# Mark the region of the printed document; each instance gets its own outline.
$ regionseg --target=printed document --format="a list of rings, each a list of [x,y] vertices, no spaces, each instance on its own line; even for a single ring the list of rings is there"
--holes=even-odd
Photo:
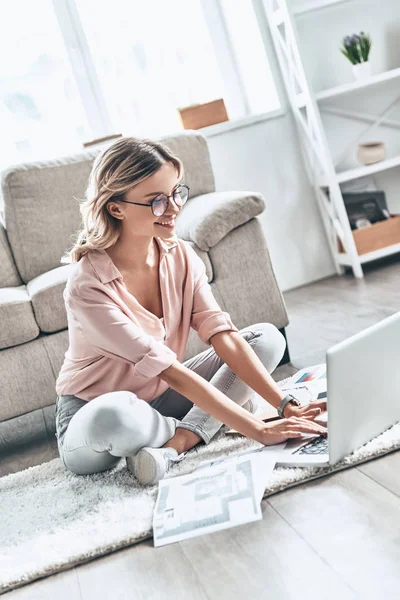
[[[276,455],[272,452],[268,453],[257,452],[228,458],[210,466],[204,464],[191,474],[161,480],[153,518],[154,547],[161,546],[197,536],[255,521],[262,518],[260,503],[264,492],[266,483],[276,464]]]

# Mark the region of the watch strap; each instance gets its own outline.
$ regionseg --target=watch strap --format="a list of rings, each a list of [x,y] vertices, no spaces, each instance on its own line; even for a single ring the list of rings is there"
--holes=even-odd
[[[284,409],[289,402],[297,406],[299,406],[302,404],[291,394],[287,394],[281,401],[277,409],[277,410],[279,417],[284,418],[284,414],[283,413]]]

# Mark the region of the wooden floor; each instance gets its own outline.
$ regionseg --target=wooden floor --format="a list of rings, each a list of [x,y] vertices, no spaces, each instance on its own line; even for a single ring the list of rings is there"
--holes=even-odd
[[[262,502],[263,516],[262,521],[156,549],[149,540],[5,594],[4,598],[38,600],[52,599],[67,600],[183,599],[187,600],[244,598],[248,600],[269,598],[275,600],[317,598],[346,600],[356,598],[379,600],[400,599],[400,451],[381,458],[277,494]],[[357,281],[350,274],[329,278],[284,294],[290,319],[287,333],[293,363],[274,372],[275,380],[282,379],[301,367],[324,361],[328,347],[400,310],[400,258],[392,257],[365,269],[365,280]],[[5,458],[1,466],[2,475],[44,462],[57,456],[56,444],[45,442]]]

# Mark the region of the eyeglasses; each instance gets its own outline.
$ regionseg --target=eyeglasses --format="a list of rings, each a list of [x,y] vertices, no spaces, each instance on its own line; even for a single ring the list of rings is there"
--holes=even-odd
[[[190,189],[188,185],[184,184],[179,184],[170,196],[166,196],[165,194],[162,194],[153,199],[150,204],[146,204],[128,201],[118,198],[117,201],[121,201],[127,203],[143,206],[151,206],[152,212],[154,216],[160,216],[164,214],[168,208],[169,202],[169,198],[172,197],[176,205],[180,207],[184,205],[189,197],[189,193]]]

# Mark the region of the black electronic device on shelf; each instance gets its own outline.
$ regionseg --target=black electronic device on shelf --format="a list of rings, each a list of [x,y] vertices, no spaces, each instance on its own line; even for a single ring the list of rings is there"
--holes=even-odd
[[[342,193],[350,224],[352,230],[357,229],[363,226],[385,220],[391,217],[390,213],[387,206],[385,191],[364,191],[366,192]]]

